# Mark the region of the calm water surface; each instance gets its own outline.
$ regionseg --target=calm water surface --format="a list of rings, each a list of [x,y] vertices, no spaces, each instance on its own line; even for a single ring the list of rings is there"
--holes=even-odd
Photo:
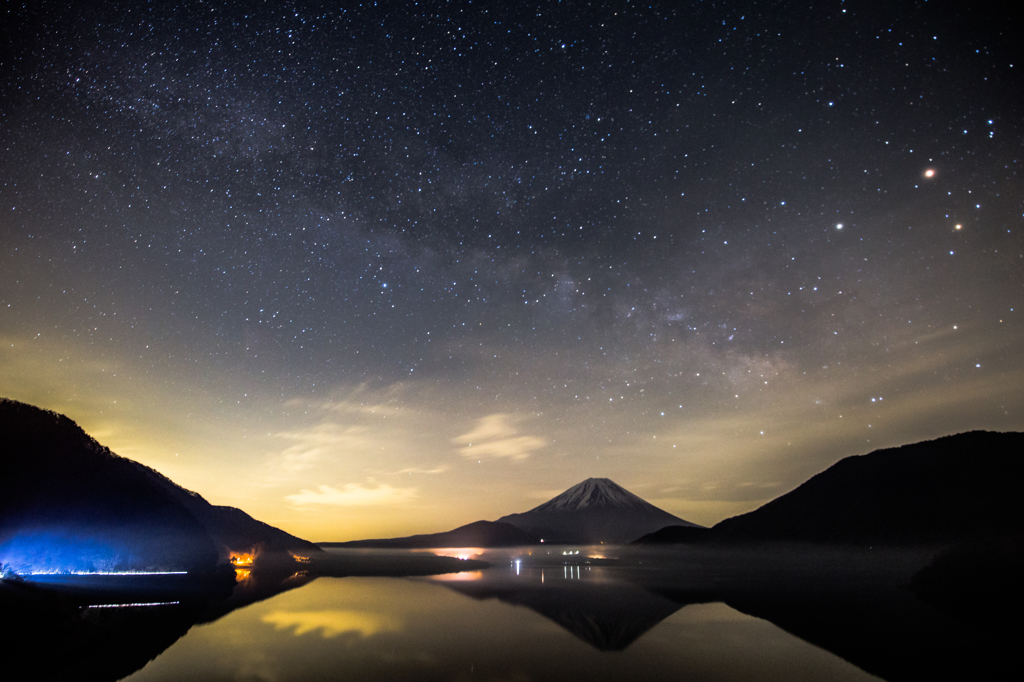
[[[136,682],[164,680],[474,680],[665,680],[878,680],[839,657],[799,639],[767,621],[745,615],[720,602],[682,605],[636,587],[614,567],[517,567],[512,561],[483,571],[430,578],[323,578],[232,612],[211,623],[196,626],[162,654],[127,679]]]

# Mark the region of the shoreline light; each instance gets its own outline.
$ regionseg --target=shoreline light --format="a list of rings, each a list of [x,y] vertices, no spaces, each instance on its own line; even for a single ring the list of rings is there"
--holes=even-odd
[[[78,576],[99,575],[122,576],[174,575],[187,575],[187,571],[59,571],[55,570],[53,571],[29,572],[20,574],[24,576],[49,575],[73,575]]]

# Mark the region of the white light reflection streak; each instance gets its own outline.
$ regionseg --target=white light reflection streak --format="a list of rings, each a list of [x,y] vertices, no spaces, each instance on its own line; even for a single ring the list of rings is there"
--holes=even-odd
[[[163,606],[176,605],[180,603],[179,601],[173,601],[169,602],[134,603],[105,604],[88,605],[84,608],[91,608],[95,609],[104,608],[123,608],[146,607]]]

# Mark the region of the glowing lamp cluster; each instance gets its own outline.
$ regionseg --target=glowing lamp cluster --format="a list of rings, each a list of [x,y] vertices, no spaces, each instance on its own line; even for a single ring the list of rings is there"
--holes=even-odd
[[[251,568],[255,559],[255,554],[250,552],[248,553],[236,553],[232,552],[230,558],[230,563],[237,568]]]
[[[236,580],[240,582],[250,578],[252,568],[255,561],[256,555],[255,551],[249,552],[231,552],[229,560],[235,569],[236,576]]]

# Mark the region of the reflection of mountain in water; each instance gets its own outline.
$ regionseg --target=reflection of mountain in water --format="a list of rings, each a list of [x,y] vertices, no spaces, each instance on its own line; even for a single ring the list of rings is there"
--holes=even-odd
[[[230,595],[234,577],[227,575],[175,584],[171,581],[155,584],[137,580],[134,585],[118,580],[77,581],[76,585],[49,583],[45,585],[8,581],[0,582],[0,612],[4,613],[3,638],[6,664],[14,670],[32,670],[34,677],[46,679],[117,680],[139,669],[174,643],[202,618],[208,601]],[[108,608],[88,605],[155,603],[164,604],[159,606]]]
[[[683,565],[668,554],[658,570],[637,576],[646,587],[682,605],[701,600],[721,601],[741,612],[762,619],[869,672],[891,682],[925,679],[999,679],[999,672],[1015,664],[1020,625],[1008,625],[1012,612],[985,627],[942,611],[907,588],[912,575],[931,558],[931,552],[920,548],[882,551],[863,548],[805,547],[795,548],[768,547],[757,550],[691,552]]]
[[[878,551],[864,548],[802,547],[644,553],[642,570],[629,559],[614,567],[559,566],[503,567],[484,571],[476,581],[445,581],[445,586],[476,599],[494,598],[509,604],[525,606],[546,617],[600,651],[622,651],[663,620],[691,603],[722,602],[741,612],[762,619],[871,673],[892,682],[921,679],[998,678],[997,672],[1013,664],[1021,627],[1006,625],[1009,614],[986,627],[943,611],[906,588],[912,575],[931,558],[933,552],[924,548]]]
[[[236,584],[236,571],[228,566],[204,575],[63,575],[33,576],[32,580],[0,579],[0,636],[5,656],[4,663],[11,670],[31,670],[37,678],[111,682],[130,675],[164,652],[195,625],[213,622],[235,610],[309,583],[318,576],[373,575],[407,576],[433,574],[480,567],[472,562],[430,555],[347,556],[327,555],[308,565],[309,572],[292,563],[267,564],[244,575]]]
[[[568,566],[560,568],[523,568],[517,576],[515,568],[485,570],[480,580],[443,582],[447,587],[476,599],[495,598],[505,603],[527,607],[553,621],[580,639],[602,651],[621,651],[657,624],[680,609],[684,605],[625,581],[611,578],[603,569],[583,566]]]
[[[999,679],[1017,663],[1017,633],[1008,623],[1015,614],[1007,613],[988,631],[943,613],[907,590],[896,588],[879,588],[862,592],[840,591],[806,591],[801,594],[772,593],[767,591],[730,596],[725,602],[737,610],[766,620],[810,643],[832,652],[862,669],[892,682],[932,679]]]

